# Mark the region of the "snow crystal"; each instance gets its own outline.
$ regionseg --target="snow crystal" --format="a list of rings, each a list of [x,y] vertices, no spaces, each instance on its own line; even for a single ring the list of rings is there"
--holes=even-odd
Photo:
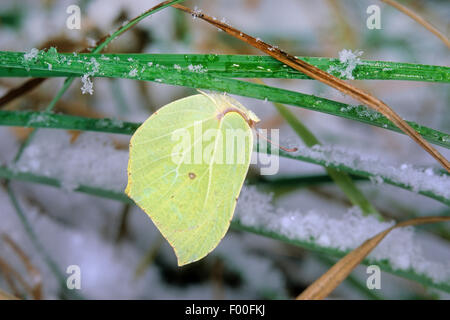
[[[332,215],[326,212],[318,212],[314,210],[303,212],[296,210],[290,211],[280,208],[275,208],[272,203],[272,195],[267,195],[260,192],[254,187],[244,186],[242,193],[238,201],[234,219],[246,226],[254,227],[278,233],[290,239],[314,243],[324,247],[330,247],[344,251],[356,248],[369,238],[394,225],[394,221],[382,222],[372,215],[364,216],[358,208],[352,208],[340,215]],[[432,278],[435,282],[446,281],[450,279],[450,263],[445,264],[424,258],[424,253],[415,236],[414,229],[409,227],[393,230],[369,255],[369,259],[382,260],[388,260],[393,268],[407,270],[411,268]]]
[[[194,65],[190,64],[188,67],[188,70],[192,72],[196,72],[201,73],[206,72],[206,70],[203,66],[199,64],[200,65]]]
[[[174,66],[174,69],[179,70],[181,70],[181,66],[177,64],[174,64],[173,68]]]
[[[30,61],[35,58],[36,58],[39,52],[39,50],[35,48],[32,48],[30,52],[29,53],[25,53],[24,56],[24,60],[26,61]]]
[[[132,69],[129,73],[129,76],[132,77],[138,76],[137,75],[138,72],[136,68]]]
[[[201,16],[202,12],[201,8],[200,10],[197,6],[195,6],[193,12],[192,10],[192,15],[193,19],[197,19],[196,18]]]
[[[371,182],[378,185],[382,184],[384,181],[382,177],[378,176],[371,176],[370,179]]]
[[[86,75],[83,75],[81,79],[82,83],[83,84],[81,88],[82,94],[84,94],[88,93],[91,95],[92,95],[94,91],[93,88],[93,84],[90,78],[89,79],[89,75],[85,74]]]
[[[350,50],[344,49],[339,52],[339,60],[342,65],[340,66],[331,66],[328,70],[329,73],[335,72],[339,73],[341,77],[352,80],[354,79],[353,75],[353,71],[357,65],[361,64],[361,61],[359,57],[363,54],[363,51],[357,51],[353,52]]]
[[[92,57],[90,60],[90,65],[92,65],[92,73],[96,73],[100,71],[99,70],[100,65],[96,59]]]
[[[30,126],[35,123],[45,123],[49,122],[49,115],[45,113],[36,113],[32,115],[27,123],[27,126]]]
[[[374,110],[362,105],[354,106],[356,105],[348,105],[345,107],[341,107],[340,110],[342,112],[349,112],[354,111],[356,112],[358,116],[368,118],[371,120],[376,120],[384,116],[380,113]]]

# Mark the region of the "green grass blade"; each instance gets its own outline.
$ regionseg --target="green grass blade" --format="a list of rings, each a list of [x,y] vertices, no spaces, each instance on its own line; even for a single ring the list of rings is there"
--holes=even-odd
[[[79,76],[90,74],[101,77],[125,78],[129,79],[153,81],[160,83],[226,92],[238,95],[296,106],[353,120],[394,131],[403,134],[394,124],[382,115],[363,106],[354,106],[327,99],[283,89],[208,74],[200,69],[191,68],[191,71],[171,69],[154,63],[150,66],[139,60],[116,60],[113,55],[102,57],[98,56],[97,62],[98,66],[89,59],[90,55],[81,56],[73,60],[70,64],[67,60],[63,62],[63,55],[55,55],[44,52],[40,52],[35,62],[25,66],[19,60],[24,58],[17,57],[14,63],[17,68],[26,71],[26,67],[36,72],[35,76],[61,76],[61,72],[68,72],[63,75]],[[450,149],[450,135],[409,121],[409,125],[431,143],[445,147]],[[0,52],[0,73],[4,68],[5,64],[10,65],[2,57]],[[52,64],[52,70],[48,70],[48,64]]]
[[[129,59],[143,66],[150,63],[161,68],[173,71],[175,67],[184,70],[195,68],[211,75],[236,78],[273,78],[296,79],[312,79],[303,73],[288,67],[271,57],[266,56],[248,55],[187,54],[106,54],[102,55],[86,54],[80,54],[76,57],[67,53],[60,53],[61,62],[71,63],[72,69],[58,70],[48,70],[48,64],[30,64],[30,70],[21,68],[19,63],[23,61],[23,52],[4,52],[0,51],[0,59],[1,63],[0,76],[5,77],[12,76],[21,77],[25,76],[36,77],[54,77],[56,72],[61,76],[68,76],[72,72],[79,72],[80,63],[87,57],[95,57],[104,69],[113,68],[115,64],[130,64]],[[398,80],[411,81],[442,82],[446,83],[450,82],[450,68],[446,66],[427,65],[384,61],[363,60],[353,71],[354,80]],[[298,57],[301,59],[327,72],[331,67],[340,68],[345,67],[338,59],[321,57]],[[346,78],[332,72],[336,76],[344,79]]]

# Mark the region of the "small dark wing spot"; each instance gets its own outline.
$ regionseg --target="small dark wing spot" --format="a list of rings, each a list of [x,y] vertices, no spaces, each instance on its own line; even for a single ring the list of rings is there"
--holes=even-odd
[[[196,174],[192,172],[191,173],[190,171],[188,175],[190,179],[195,179],[196,178]]]

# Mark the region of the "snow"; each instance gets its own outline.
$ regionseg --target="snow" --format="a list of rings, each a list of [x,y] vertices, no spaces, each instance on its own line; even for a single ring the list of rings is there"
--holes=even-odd
[[[316,244],[323,247],[339,249],[343,251],[356,248],[369,238],[394,225],[394,221],[382,222],[373,216],[363,216],[359,208],[352,208],[340,215],[332,215],[327,212],[319,212],[315,210],[304,212],[297,210],[286,210],[282,208],[276,208],[272,203],[272,196],[259,191],[253,186],[245,186],[238,201],[234,219],[244,225],[278,233],[290,239]],[[431,261],[425,257],[425,253],[422,249],[413,228],[408,227],[394,230],[369,254],[369,258],[377,260],[388,260],[393,268],[404,270],[412,269],[419,273],[423,273],[437,282],[450,280],[450,262],[443,263]]]
[[[200,9],[196,6],[195,6],[193,11],[192,12],[192,18],[195,19],[199,17],[202,13],[202,10]]]
[[[105,135],[83,134],[70,144],[71,136],[64,131],[40,129],[22,165],[37,174],[44,173],[62,180],[64,190],[26,182],[11,182],[44,246],[59,263],[63,271],[68,264],[81,264],[84,276],[82,293],[89,298],[176,298],[211,299],[214,295],[214,287],[208,280],[211,269],[202,269],[217,259],[223,261],[225,275],[231,268],[243,283],[238,287],[225,287],[224,298],[261,298],[256,293],[270,289],[281,293],[287,286],[301,288],[317,277],[324,269],[308,278],[304,277],[306,260],[315,257],[310,252],[297,250],[278,241],[244,232],[229,232],[219,246],[206,258],[187,269],[201,271],[207,279],[181,287],[167,282],[183,275],[183,269],[178,269],[171,248],[164,242],[157,260],[140,279],[134,279],[135,266],[160,236],[146,215],[135,206],[131,206],[129,238],[122,244],[116,244],[115,237],[123,203],[69,191],[82,184],[97,184],[121,193],[126,177],[126,152],[113,146],[126,147],[127,136],[112,136],[116,144],[104,147]],[[358,159],[356,163],[384,174],[371,177],[372,183],[357,184],[375,206],[399,220],[405,219],[407,214],[433,215],[446,213],[449,209],[442,203],[387,184],[379,187],[386,173],[380,169],[396,171],[396,175],[415,175],[407,179],[422,186],[426,175],[443,189],[449,187],[439,176],[441,172],[431,158],[406,137],[340,118],[294,108],[296,113],[324,143],[339,144],[357,153],[354,157],[346,152],[347,160]],[[326,21],[319,18],[330,15],[329,6],[324,2],[289,0],[275,10],[270,0],[247,3],[237,0],[199,4],[205,10],[229,17],[251,35],[256,35],[273,43],[279,42],[292,54],[328,56],[333,48],[342,48],[341,38],[327,35],[324,43],[323,30],[333,28],[333,19]],[[160,1],[91,0],[85,7],[83,21],[90,21],[93,32],[70,31],[65,26],[67,1],[54,1],[49,5],[29,0],[20,28],[0,28],[3,50],[23,52],[24,66],[40,57],[47,58],[47,52],[29,48],[41,46],[49,40],[63,38],[74,43],[84,43],[88,34],[98,37],[116,29],[123,19],[131,19]],[[383,18],[384,30],[379,32],[392,39],[375,48],[367,41],[374,31],[360,30],[359,44],[370,59],[442,65],[447,64],[448,50],[426,31],[411,27],[411,23],[394,10],[391,15]],[[364,81],[364,86],[413,121],[448,132],[447,91],[446,84],[396,81]],[[151,83],[145,85],[151,101],[144,100],[136,81],[119,80],[129,110],[122,116],[118,111],[107,79],[98,79],[95,84],[96,98],[78,101],[77,88],[71,88],[64,97],[65,103],[85,104],[103,116],[114,119],[119,116],[129,121],[142,122],[149,116],[148,108],[155,109],[187,94],[186,88]],[[139,23],[138,27],[150,32],[154,41],[148,42],[142,53],[245,53],[248,48],[220,46],[215,37],[216,29],[188,18],[190,42],[174,37],[174,27],[174,16],[170,7]],[[343,215],[330,218],[345,235],[357,227],[345,229],[343,223],[347,208],[341,202],[319,196],[310,190],[298,189],[288,195],[276,196],[271,210],[280,210],[282,218],[289,211],[318,222],[321,216]],[[46,298],[57,298],[58,289],[52,274],[46,271],[35,250],[29,244],[7,196],[0,188],[0,232],[11,234],[42,271]],[[449,260],[449,244],[432,233],[432,228],[413,234],[422,254],[435,255],[427,259]],[[265,123],[281,128],[280,135],[284,141],[290,129],[281,124],[272,104],[238,96],[240,101],[258,114]],[[280,157],[280,173],[287,175],[323,174],[323,167]],[[383,295],[392,299],[391,280],[397,280],[394,285],[400,299],[412,291],[422,293],[420,285],[382,273]],[[0,136],[2,151],[0,161],[10,161],[18,147],[16,131],[3,126]],[[108,52],[133,52],[137,39],[132,32],[123,34],[109,48]],[[313,81],[301,81],[301,91],[338,100],[345,99]],[[265,220],[257,215],[262,199],[245,208],[243,199],[257,197],[245,187],[238,205],[248,219]],[[336,61],[335,75],[355,77],[350,54],[343,52]],[[270,85],[299,91],[299,81],[266,79]],[[55,79],[41,86],[36,93],[50,99],[54,95]],[[124,75],[134,68],[141,72],[141,66],[115,55],[113,61],[124,66]],[[369,118],[381,116],[370,109],[351,106],[341,111],[355,112]],[[0,256],[20,271],[21,263],[9,255],[0,240]],[[84,57],[86,81],[92,82],[95,63]],[[442,274],[442,265],[413,264],[416,269],[429,268],[426,272]],[[317,187],[343,200],[343,196],[333,183]],[[407,257],[397,261],[400,266],[419,260],[410,255],[412,244],[406,244]],[[439,13],[447,7],[443,3],[430,2],[426,8]],[[320,239],[325,245],[339,236],[328,230]],[[79,147],[84,138],[97,141],[85,149]],[[349,17],[358,17],[358,7],[349,6]],[[426,233],[432,238],[427,249],[421,235]],[[29,121],[47,122],[45,115],[37,115]],[[38,107],[40,99],[31,99],[26,107]],[[8,85],[20,85],[21,79],[6,79]],[[182,70],[194,72],[197,61],[190,67],[182,65]],[[14,1],[5,0],[5,9],[14,8]],[[366,280],[365,268],[361,268],[361,284]],[[107,158],[120,156],[119,163],[115,164]],[[166,279],[162,275],[169,269],[174,275]],[[349,298],[349,294],[336,292],[338,298]],[[74,52],[73,61],[72,65],[82,57]],[[0,276],[0,288],[9,288]],[[364,160],[371,155],[379,155],[380,159]],[[449,151],[442,148],[445,158],[450,157]],[[395,46],[399,38],[406,46]],[[297,223],[291,225],[283,227],[297,229]],[[9,89],[3,86],[0,90],[4,94]],[[159,61],[147,63],[153,68]],[[444,136],[443,142],[449,141],[450,136]],[[79,152],[69,153],[70,147]],[[363,218],[356,212],[357,221]],[[321,222],[314,227],[322,228]]]
[[[96,187],[100,187],[119,192],[124,191],[126,180],[126,167],[128,159],[128,152],[125,150],[119,151],[115,149],[113,143],[106,134],[88,133],[82,134],[71,144],[71,137],[66,131],[62,131],[57,134],[52,130],[42,129],[36,133],[32,143],[25,150],[20,160],[16,165],[17,169],[21,171],[30,172],[60,179],[65,190],[74,190],[81,184],[86,184]]]
[[[329,73],[335,72],[339,73],[341,77],[351,80],[354,80],[353,71],[357,65],[361,64],[361,61],[359,57],[363,54],[363,51],[357,51],[353,52],[350,50],[344,49],[339,52],[339,60],[342,66],[331,66],[328,70]]]
[[[194,65],[190,64],[188,67],[188,70],[192,72],[203,73],[207,71],[203,66],[204,65],[198,64],[200,65]]]
[[[100,63],[94,58],[93,57],[90,59],[90,63],[89,63],[92,67],[92,74],[100,72],[99,71]]]
[[[37,57],[37,56],[39,52],[39,50],[35,48],[32,48],[29,53],[25,53],[24,56],[24,60],[26,61],[30,61]]]
[[[19,171],[31,172],[59,178],[63,183],[63,189],[72,190],[82,184],[122,192],[126,183],[126,170],[128,155],[126,150],[116,150],[107,135],[96,133],[83,133],[72,144],[70,135],[66,132],[56,135],[50,130],[43,129],[37,132],[33,143],[25,150],[21,160],[16,164]],[[275,207],[271,202],[271,196],[261,193],[254,188],[245,186],[239,198],[235,215],[235,219],[246,226],[259,227],[279,233],[291,239],[313,242],[321,246],[343,250],[348,250],[354,248],[370,237],[393,225],[393,222],[381,222],[372,216],[365,217],[358,209],[353,208],[337,216],[315,210],[304,212],[297,210],[287,210]],[[369,257],[378,260],[387,259],[394,268],[406,270],[410,268],[426,274],[436,281],[442,281],[450,278],[450,265],[443,267],[439,264],[424,258],[412,228],[404,228],[392,232],[374,251]],[[332,160],[337,157],[360,164],[361,160],[350,160],[335,150],[314,148],[301,153],[314,154],[315,158],[324,153],[333,155]],[[418,171],[407,165],[400,169],[416,176],[418,172],[427,177],[432,174],[434,179],[441,179],[430,170]],[[387,168],[382,163],[376,166]]]
[[[94,91],[93,86],[93,84],[88,74],[86,74],[81,77],[82,85],[81,90],[83,95],[88,93],[88,94],[92,95]]]

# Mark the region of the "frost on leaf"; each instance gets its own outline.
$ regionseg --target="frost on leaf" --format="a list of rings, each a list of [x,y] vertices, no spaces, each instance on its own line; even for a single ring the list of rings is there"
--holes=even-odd
[[[195,19],[201,15],[202,14],[202,10],[200,9],[196,6],[192,12],[192,16],[194,20]]]
[[[29,53],[25,53],[24,56],[24,60],[27,61],[27,62],[32,60],[37,57],[37,56],[39,52],[39,50],[35,48],[32,48]]]
[[[129,76],[132,77],[136,77],[138,72],[136,68],[132,69],[129,73]]]
[[[339,52],[339,60],[341,64],[337,66],[335,65],[329,67],[328,72],[330,73],[337,72],[340,77],[351,80],[354,80],[353,72],[357,65],[361,64],[361,61],[359,57],[363,54],[363,51],[357,51],[353,52],[350,50],[344,49]]]

